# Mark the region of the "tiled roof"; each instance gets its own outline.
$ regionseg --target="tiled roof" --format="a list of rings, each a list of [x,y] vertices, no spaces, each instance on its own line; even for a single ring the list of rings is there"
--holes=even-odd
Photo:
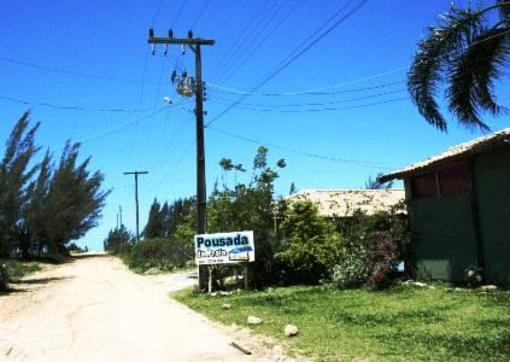
[[[394,171],[379,178],[380,181],[385,182],[390,180],[399,178],[400,179],[412,174],[418,173],[423,170],[432,166],[437,166],[444,163],[458,159],[466,158],[466,157],[489,151],[492,149],[506,145],[510,146],[510,128],[507,128],[487,136],[481,137],[471,141],[451,147],[444,152],[420,162],[414,164],[410,166]]]
[[[394,205],[405,198],[405,193],[403,189],[382,189],[378,190],[366,189],[357,190],[347,189],[343,190],[341,189],[323,190],[311,189],[309,190],[303,190],[286,198],[288,201],[308,200],[317,205],[321,215],[330,217],[335,216],[351,216],[354,211],[358,209],[365,212],[369,215],[371,215],[379,211],[388,211]]]

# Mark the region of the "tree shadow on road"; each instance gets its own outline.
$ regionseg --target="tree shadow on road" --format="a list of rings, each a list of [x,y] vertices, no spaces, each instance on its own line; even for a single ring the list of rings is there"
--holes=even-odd
[[[10,294],[21,293],[29,292],[34,290],[34,288],[25,288],[21,287],[24,285],[28,286],[33,285],[43,285],[54,282],[73,278],[75,277],[48,277],[44,278],[37,278],[21,280],[16,280],[9,282],[9,287],[5,290],[0,292],[0,296],[5,296]]]

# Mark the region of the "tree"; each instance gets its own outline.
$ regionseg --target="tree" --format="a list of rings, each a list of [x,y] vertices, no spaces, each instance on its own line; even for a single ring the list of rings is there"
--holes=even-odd
[[[52,226],[47,223],[47,215],[51,212],[48,208],[48,197],[52,175],[52,158],[48,149],[40,164],[37,178],[31,182],[28,191],[29,201],[24,213],[24,218],[30,237],[27,244],[21,243],[22,255],[26,257],[31,253],[40,256],[43,248],[47,246],[46,242],[48,239],[49,230]]]
[[[31,129],[29,120],[30,112],[26,111],[17,122],[11,132],[6,144],[4,155],[0,165],[0,257],[8,258],[13,244],[16,240],[17,236],[21,234],[26,234],[25,224],[23,226],[23,211],[26,206],[28,200],[27,193],[27,184],[37,170],[38,166],[30,166],[30,162],[38,150],[38,148],[35,144],[35,134],[40,124],[36,123]]]
[[[50,253],[66,253],[66,246],[70,241],[75,240],[85,235],[87,231],[96,226],[106,199],[110,191],[102,191],[101,187],[104,177],[98,170],[92,174],[88,171],[91,158],[86,158],[82,163],[78,163],[80,144],[67,141],[58,165],[53,174],[49,187],[46,203],[48,212],[45,218],[46,225],[52,226],[47,229],[46,239]]]
[[[109,252],[116,253],[125,245],[129,245],[130,241],[133,240],[132,234],[128,232],[124,225],[121,226],[110,231],[107,238],[104,241],[104,250]]]
[[[164,216],[162,212],[160,203],[155,198],[150,208],[148,220],[147,224],[144,229],[143,233],[144,237],[149,239],[154,238],[164,237],[165,231],[164,226],[165,228]]]
[[[426,38],[420,42],[408,76],[408,88],[412,98],[422,116],[431,124],[442,131],[447,131],[447,123],[435,99],[436,94],[441,81],[446,80],[447,86],[445,93],[449,109],[458,119],[459,123],[467,127],[477,127],[483,130],[488,130],[488,126],[480,119],[480,111],[488,112],[493,115],[499,115],[503,108],[497,103],[494,91],[494,82],[503,74],[504,66],[510,55],[510,1],[498,0],[493,5],[484,8],[452,9],[451,12],[442,16],[437,26],[430,27]]]
[[[328,220],[320,215],[317,206],[309,201],[298,201],[291,204],[281,225],[282,232],[285,236],[283,243],[282,252],[276,255],[277,259],[285,265],[287,275],[283,276],[289,282],[302,282],[317,283],[320,279],[328,276],[330,271],[339,260],[341,252],[341,236],[335,229],[334,225]]]
[[[273,233],[273,198],[274,182],[278,177],[278,173],[269,166],[267,160],[268,148],[260,146],[254,159],[251,179],[248,184],[238,183],[232,188],[225,184],[220,191],[216,186],[208,203],[208,232],[224,232],[240,230],[253,230],[255,241],[255,263],[250,263],[250,283],[255,287],[259,287],[272,281],[272,261],[276,236]],[[220,164],[224,171],[241,171],[242,166],[237,170],[231,160],[224,158]],[[279,160],[276,166],[281,168],[285,166],[285,161]]]

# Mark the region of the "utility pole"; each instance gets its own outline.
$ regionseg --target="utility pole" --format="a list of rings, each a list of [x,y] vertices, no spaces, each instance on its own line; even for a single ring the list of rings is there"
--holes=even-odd
[[[138,188],[138,175],[141,175],[148,174],[148,171],[130,171],[128,172],[124,172],[124,175],[134,175],[135,177],[135,192],[136,212],[136,241],[138,242],[140,241],[139,234],[139,209]]]
[[[119,215],[120,227],[124,226],[123,225],[122,214],[122,205],[119,205]]]
[[[154,29],[150,29],[148,43],[154,46],[157,44],[164,44],[168,47],[169,44],[175,44],[183,46],[187,46],[195,53],[195,80],[194,85],[196,125],[196,184],[197,210],[197,234],[204,234],[206,231],[206,187],[205,164],[204,127],[203,94],[201,45],[214,45],[216,40],[211,40],[198,38],[194,38],[191,31],[188,32],[188,38],[174,38],[171,29],[168,33],[168,37],[154,37]],[[205,289],[207,282],[204,267],[199,267],[199,285],[201,289]]]

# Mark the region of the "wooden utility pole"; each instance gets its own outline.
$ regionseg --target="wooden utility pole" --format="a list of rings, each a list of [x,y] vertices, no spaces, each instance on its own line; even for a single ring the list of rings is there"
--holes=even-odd
[[[191,31],[188,32],[188,38],[177,38],[173,37],[173,32],[169,30],[168,37],[155,37],[153,29],[150,29],[148,43],[153,45],[160,44],[174,44],[187,46],[195,53],[195,80],[194,84],[196,125],[196,186],[197,208],[197,234],[204,234],[206,231],[206,188],[205,165],[204,128],[203,95],[202,69],[201,48],[202,45],[214,45],[216,40],[210,40],[198,38],[194,38]],[[207,286],[207,279],[204,267],[199,267],[199,287],[204,290]]]
[[[148,171],[131,171],[127,172],[124,172],[124,175],[134,175],[135,177],[135,192],[136,212],[136,241],[138,242],[140,241],[139,234],[139,208],[138,187],[138,175],[148,174]]]

